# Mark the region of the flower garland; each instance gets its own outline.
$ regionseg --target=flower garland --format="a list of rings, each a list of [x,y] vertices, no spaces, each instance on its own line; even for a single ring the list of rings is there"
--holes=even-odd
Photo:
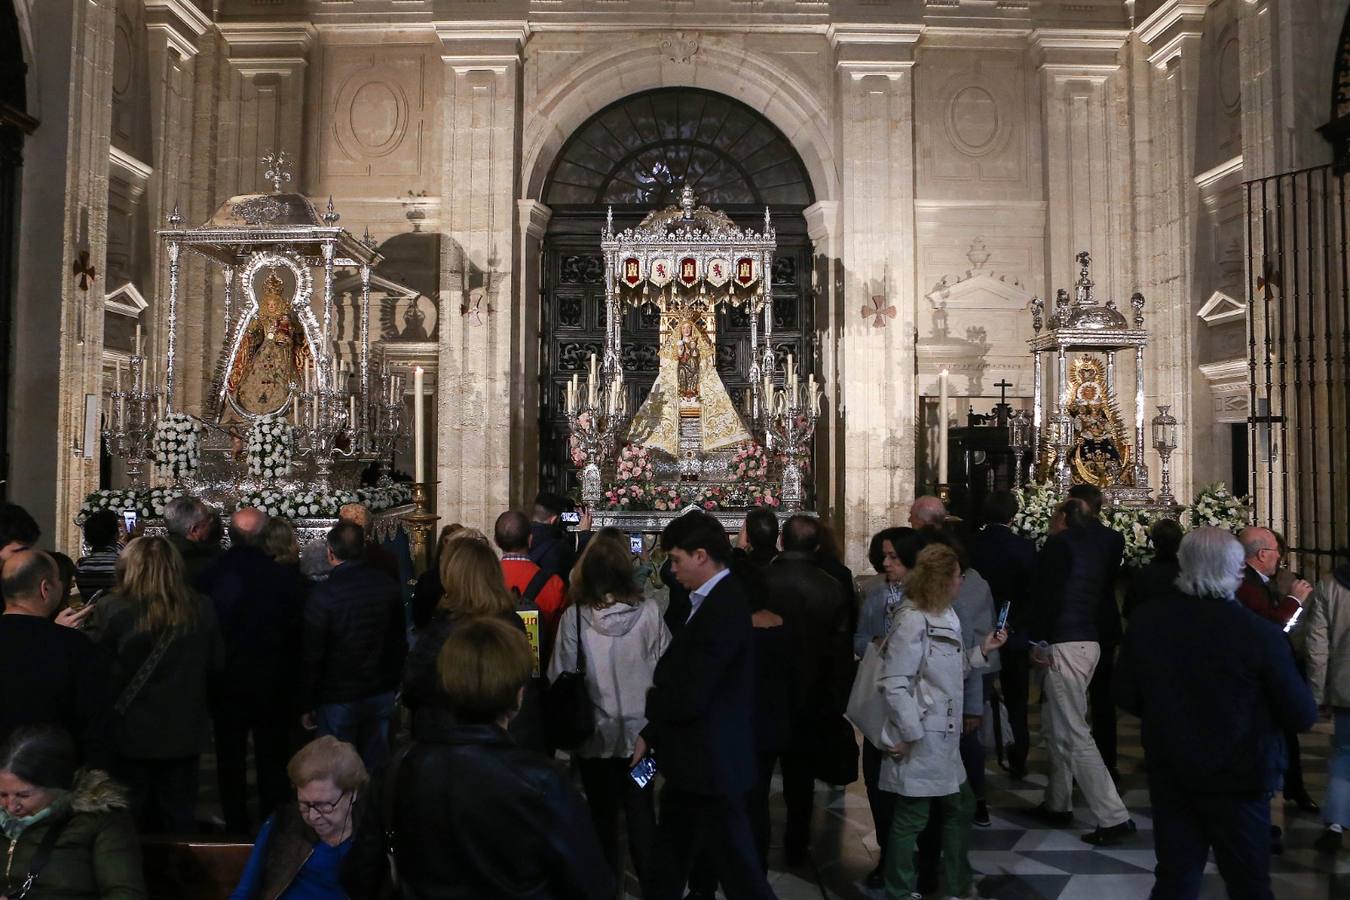
[[[109,510],[118,514],[129,511],[135,512],[140,518],[159,518],[163,516],[165,507],[170,500],[182,495],[182,491],[174,488],[154,488],[146,490],[117,490],[105,489],[92,492],[85,498],[75,518],[76,525],[83,526],[92,514],[101,510]]]
[[[271,480],[284,476],[289,472],[293,456],[293,428],[290,422],[277,414],[267,414],[256,419],[249,433],[246,455],[249,474]]]
[[[730,465],[731,470],[738,480],[764,481],[769,476],[769,459],[763,448],[758,443],[750,442],[742,445],[732,459]]]
[[[1251,523],[1251,498],[1236,498],[1222,481],[1202,487],[1198,492],[1193,503],[1184,509],[1183,522],[1189,529],[1206,526],[1222,527],[1230,531],[1237,532]]]
[[[758,506],[776,508],[781,505],[781,496],[772,486],[761,484],[722,486],[718,485],[681,487],[673,485],[618,484],[605,491],[604,498],[606,507],[611,510],[628,511],[655,511],[668,512],[681,510],[692,505],[707,511]]]
[[[621,449],[616,472],[616,481],[621,484],[628,483],[649,484],[654,474],[650,452],[644,446],[630,443],[626,443]]]
[[[196,470],[200,462],[199,445],[200,422],[190,414],[170,412],[166,414],[157,425],[153,441],[154,465],[157,471],[168,477],[179,478],[190,474]]]
[[[363,487],[356,490],[310,491],[287,491],[273,487],[265,487],[240,495],[239,505],[255,507],[272,516],[284,516],[288,518],[331,518],[337,516],[341,506],[351,503],[361,503],[373,512],[378,512],[412,502],[411,488],[408,484],[396,483],[385,487]]]

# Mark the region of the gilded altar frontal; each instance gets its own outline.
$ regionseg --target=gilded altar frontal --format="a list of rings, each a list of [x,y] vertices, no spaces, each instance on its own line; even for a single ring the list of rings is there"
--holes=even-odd
[[[357,492],[391,528],[490,527],[504,509],[529,510],[541,490],[573,498],[601,522],[648,535],[690,504],[715,512],[731,531],[756,506],[826,517],[855,570],[873,533],[903,522],[915,497],[940,494],[953,514],[974,521],[991,492],[1100,487],[1111,509],[1145,517],[1172,514],[1215,485],[1248,503],[1252,520],[1283,532],[1305,572],[1325,572],[1350,537],[1350,346],[1346,188],[1350,63],[1342,32],[1350,0],[676,0],[0,0],[0,341],[4,342],[0,496],[31,510],[54,547],[78,556],[82,512],[98,490],[154,514],[150,491],[186,491],[222,508],[271,503],[316,530]]]

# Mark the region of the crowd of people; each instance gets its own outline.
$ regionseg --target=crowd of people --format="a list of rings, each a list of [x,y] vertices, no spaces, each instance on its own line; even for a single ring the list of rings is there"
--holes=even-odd
[[[245,507],[223,520],[203,501],[183,496],[167,504],[165,537],[125,534],[114,512],[93,512],[83,524],[85,552],[75,563],[41,549],[38,526],[21,507],[0,504],[0,825],[9,855],[0,897],[146,897],[138,835],[219,832],[252,837],[253,850],[232,898],[506,897],[608,898],[622,892],[631,871],[645,898],[770,898],[771,780],[782,777],[784,862],[793,869],[810,863],[815,785],[863,781],[881,853],[865,884],[891,898],[977,896],[968,854],[973,828],[992,824],[986,781],[990,744],[1013,779],[1026,779],[1035,740],[1045,743],[1046,788],[1032,815],[1052,828],[1073,828],[1075,784],[1092,824],[1081,840],[1096,847],[1123,843],[1137,831],[1118,789],[1117,709],[1140,717],[1157,857],[1155,897],[1196,897],[1210,851],[1233,897],[1272,897],[1269,866],[1282,841],[1269,813],[1273,795],[1311,814],[1320,810],[1304,785],[1298,740],[1325,711],[1334,717],[1333,755],[1318,850],[1337,853],[1350,813],[1350,563],[1313,585],[1287,571],[1282,540],[1267,529],[1152,527],[1155,558],[1138,572],[1123,571],[1123,538],[1100,522],[1101,492],[1079,485],[1058,508],[1043,547],[1013,531],[1017,496],[1001,491],[986,498],[977,530],[951,520],[937,497],[916,499],[905,525],[880,530],[866,550],[874,574],[853,576],[825,520],[755,508],[734,540],[714,516],[688,511],[653,539],[561,520],[567,501],[542,493],[530,512],[504,511],[489,534],[455,524],[442,529],[431,566],[412,586],[399,579],[399,560],[373,538],[369,510],[350,504],[323,541],[300,550],[291,522]],[[213,742],[221,821],[199,821],[201,754]],[[1039,733],[1027,719],[1039,697]]]

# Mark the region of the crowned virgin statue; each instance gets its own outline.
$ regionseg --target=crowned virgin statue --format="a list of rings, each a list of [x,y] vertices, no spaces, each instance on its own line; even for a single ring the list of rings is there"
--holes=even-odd
[[[661,451],[673,457],[679,456],[681,420],[697,420],[700,426],[701,450],[708,451],[731,449],[752,439],[716,371],[714,347],[698,318],[684,316],[668,319],[669,329],[660,349],[660,363],[657,378],[651,392],[633,418],[628,437],[631,442]]]
[[[299,383],[310,353],[302,326],[296,319],[283,295],[284,284],[274,271],[265,279],[258,311],[243,337],[228,378],[227,390],[234,407],[244,415],[259,416],[280,411],[291,400],[291,385]]]

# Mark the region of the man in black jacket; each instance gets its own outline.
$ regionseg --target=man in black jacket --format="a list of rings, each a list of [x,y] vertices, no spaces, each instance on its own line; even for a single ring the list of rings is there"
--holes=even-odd
[[[1243,561],[1242,546],[1224,529],[1208,527],[1189,532],[1180,545],[1178,589],[1170,596],[1155,599],[1136,607],[1123,643],[1117,681],[1119,705],[1140,717],[1148,773],[1157,861],[1153,897],[1196,898],[1200,893],[1204,868],[1211,848],[1231,898],[1272,898],[1269,868],[1271,842],[1270,793],[1279,775],[1282,730],[1307,731],[1315,722],[1318,714],[1310,690],[1299,675],[1281,629],[1250,614],[1234,600]]]
[[[753,811],[761,854],[769,844],[768,802],[769,784],[776,764],[781,764],[786,807],[785,846],[787,864],[792,868],[805,861],[809,842],[817,754],[824,749],[822,738],[836,733],[834,727],[846,706],[854,668],[851,642],[850,609],[840,584],[816,564],[821,535],[819,522],[811,516],[795,515],[784,524],[781,540],[783,550],[764,571],[767,584],[765,608],[782,619],[791,653],[790,669],[774,673],[777,679],[788,682],[790,702],[786,722],[786,740],[780,753],[760,753],[759,777],[754,794]]]
[[[1037,584],[1038,593],[1029,625],[1031,639],[1050,643],[1050,657],[1043,687],[1042,726],[1049,751],[1050,767],[1044,802],[1037,813],[1050,824],[1066,827],[1072,823],[1072,787],[1078,783],[1098,826],[1082,840],[1099,846],[1116,843],[1136,831],[1089,730],[1088,689],[1102,652],[1101,635],[1103,599],[1115,569],[1111,551],[1095,534],[1087,504],[1077,498],[1065,501],[1057,511],[1054,525],[1061,530],[1048,539],[1040,557]]]
[[[548,492],[540,492],[535,499],[529,546],[529,558],[542,570],[558,576],[567,584],[576,559],[576,539],[561,522],[561,514],[566,503],[559,495]]]
[[[1025,778],[1029,741],[1027,718],[1030,671],[1026,625],[1030,617],[1030,589],[1036,574],[1037,560],[1035,544],[1029,539],[1013,532],[1010,526],[1020,507],[1016,495],[1008,491],[998,491],[987,496],[981,508],[985,524],[970,544],[971,565],[988,582],[997,610],[1009,603],[1010,641],[1000,650],[1001,668],[998,676],[1014,742],[1007,750],[1010,775],[1017,779]]]
[[[670,554],[673,577],[690,591],[691,615],[656,667],[646,709],[646,724],[632,759],[635,765],[651,748],[666,779],[660,805],[661,817],[644,895],[652,900],[680,900],[693,861],[704,849],[715,854],[720,881],[728,899],[774,897],[761,871],[745,807],[746,795],[756,779],[754,744],[754,665],[750,608],[742,588],[730,572],[731,546],[725,532],[715,518],[693,511],[673,521],[662,534],[662,548]]]
[[[227,831],[245,835],[251,830],[247,811],[246,764],[248,734],[253,734],[254,758],[260,812],[265,816],[286,799],[291,788],[285,769],[291,754],[289,735],[294,723],[291,692],[280,688],[296,683],[294,648],[299,637],[304,601],[304,584],[297,568],[280,565],[256,545],[268,517],[260,510],[246,506],[232,513],[229,529],[231,547],[203,571],[199,582],[213,602],[225,650],[225,664],[215,692],[213,713],[218,782]]]
[[[1123,633],[1119,608],[1116,601],[1115,587],[1122,568],[1125,544],[1123,535],[1102,523],[1100,519],[1103,503],[1103,493],[1095,485],[1074,485],[1068,493],[1071,498],[1079,499],[1087,504],[1090,517],[1087,533],[1106,556],[1108,569],[1099,614],[1098,638],[1101,649],[1099,661],[1089,688],[1090,720],[1094,739],[1104,764],[1114,780],[1119,781],[1117,745],[1117,722],[1113,683],[1116,651]]]
[[[334,567],[328,579],[316,587],[305,606],[302,640],[301,695],[304,727],[335,736],[356,746],[369,770],[376,770],[387,758],[389,747],[388,730],[407,649],[402,602],[398,584],[364,563],[365,537],[362,527],[342,521],[331,529],[327,537],[329,560]]]

